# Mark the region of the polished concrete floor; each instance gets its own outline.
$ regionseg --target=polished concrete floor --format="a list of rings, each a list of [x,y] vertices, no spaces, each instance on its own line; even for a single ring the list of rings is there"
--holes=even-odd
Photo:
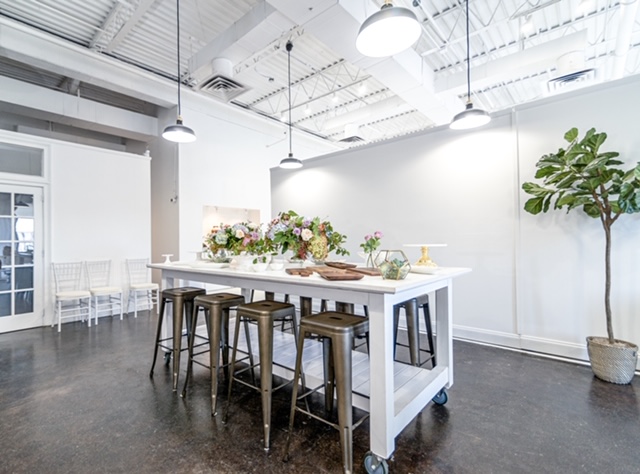
[[[161,362],[152,380],[149,376],[156,317],[145,317],[101,320],[99,327],[88,328],[81,323],[64,324],[62,334],[48,327],[0,335],[0,473],[340,473],[341,469],[338,432],[315,421],[297,417],[290,461],[280,461],[288,427],[289,391],[275,395],[270,453],[263,452],[261,445],[260,401],[256,393],[237,388],[228,425],[209,415],[209,381],[206,369],[196,367],[194,383],[186,400],[172,392],[169,370]],[[430,405],[396,438],[397,449],[389,463],[391,473],[640,473],[640,380],[637,376],[631,385],[620,386],[596,380],[586,367],[458,341],[454,342],[455,384],[449,391],[449,402],[443,406]],[[355,472],[365,472],[361,462],[370,442],[367,422],[354,433]],[[224,405],[227,397],[222,392],[220,401]]]

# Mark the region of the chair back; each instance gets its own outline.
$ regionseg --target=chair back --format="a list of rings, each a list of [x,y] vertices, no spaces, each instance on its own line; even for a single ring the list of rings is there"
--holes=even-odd
[[[67,262],[65,263],[52,263],[52,268],[54,276],[54,280],[57,293],[67,291],[77,291],[83,289],[82,276],[83,262]]]
[[[148,269],[147,265],[149,262],[149,258],[143,258],[139,259],[127,259],[126,262],[128,276],[129,280],[129,284],[136,284],[147,283],[151,281],[149,269]]]
[[[95,288],[106,287],[110,285],[110,280],[111,260],[102,260],[98,261],[86,261],[86,267],[89,284],[89,288]]]

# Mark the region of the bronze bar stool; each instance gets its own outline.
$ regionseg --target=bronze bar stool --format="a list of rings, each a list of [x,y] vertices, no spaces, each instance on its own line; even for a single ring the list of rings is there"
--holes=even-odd
[[[218,384],[218,376],[220,349],[222,350],[222,366],[228,379],[229,347],[229,315],[230,309],[244,303],[244,297],[238,294],[224,293],[215,293],[213,294],[197,296],[194,300],[193,310],[191,316],[191,330],[189,334],[188,342],[189,356],[188,360],[187,373],[181,397],[186,397],[187,386],[191,378],[194,363],[210,369],[211,381],[211,413],[213,417],[216,413]],[[203,344],[195,345],[195,331],[200,307],[204,310],[208,336],[208,349],[197,352],[193,351]],[[209,366],[193,358],[209,351]],[[216,345],[215,341],[219,341]]]
[[[432,364],[432,368],[436,366],[436,362],[434,342],[429,307],[429,295],[425,294],[420,296],[398,304],[394,306],[394,357],[397,344],[409,348],[411,365],[416,366],[421,366],[430,360]],[[398,327],[400,311],[404,307],[407,324],[407,329],[408,345],[397,342]],[[428,348],[421,348],[419,336],[419,308],[422,308],[424,317],[427,336]],[[425,352],[429,355],[423,360],[421,358],[421,352]]]
[[[365,318],[349,314],[334,312],[323,312],[302,319],[300,325],[300,335],[297,346],[297,353],[291,407],[289,428],[285,450],[284,461],[288,460],[289,446],[293,428],[295,412],[299,411],[313,418],[328,424],[340,432],[340,443],[342,447],[344,473],[353,473],[352,431],[368,417],[368,413],[355,423],[353,423],[352,388],[352,341],[355,336],[368,332],[368,322]],[[323,350],[325,365],[325,380],[329,382],[324,384],[325,392],[325,410],[332,411],[334,387],[337,395],[338,424],[334,423],[325,418],[315,415],[308,410],[297,406],[298,399],[304,399],[319,390],[323,385],[308,390],[302,380],[302,393],[298,398],[298,381],[301,376],[304,340],[307,335],[317,335],[323,338]]]
[[[158,321],[154,354],[152,366],[150,372],[150,377],[153,377],[153,373],[157,357],[158,346],[171,351],[173,358],[173,391],[177,391],[178,379],[180,364],[180,358],[183,322],[184,318],[184,314],[190,315],[195,297],[206,293],[205,289],[193,287],[182,287],[166,289],[161,292],[161,301],[159,311]],[[168,339],[161,339],[161,332],[164,315],[165,304],[170,301],[173,305],[173,344],[171,348],[163,344]],[[187,319],[187,335],[191,331],[189,316]]]
[[[232,356],[230,364],[230,376],[227,402],[223,422],[227,422],[233,382],[235,381],[254,389],[260,391],[262,400],[264,439],[264,450],[269,451],[270,439],[271,411],[272,392],[290,383],[290,380],[277,387],[273,388],[272,372],[273,366],[273,323],[284,318],[292,318],[294,326],[294,337],[297,343],[298,337],[298,330],[295,315],[295,306],[291,304],[266,300],[250,303],[242,304],[237,307]],[[236,371],[235,366],[240,324],[245,324],[249,321],[257,322],[258,330],[260,376],[260,386],[246,382],[236,376],[247,370],[253,370],[256,366],[250,361],[249,367]],[[251,349],[251,341],[247,334],[247,347]]]

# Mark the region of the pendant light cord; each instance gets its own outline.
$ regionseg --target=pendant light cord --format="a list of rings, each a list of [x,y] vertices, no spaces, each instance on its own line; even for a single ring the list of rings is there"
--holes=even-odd
[[[180,66],[180,0],[176,0],[177,8],[176,6],[177,18],[177,70],[178,92],[178,117],[182,116],[181,115],[181,104],[180,85],[181,87]]]
[[[291,109],[291,63],[290,58],[293,45],[291,41],[286,42],[286,47],[288,54],[288,108],[289,108],[288,112],[289,120],[288,118],[289,126],[289,155],[292,156],[292,132]]]
[[[466,37],[467,59],[467,101],[470,102],[470,55],[469,50],[470,50],[469,27],[469,0],[466,0]]]

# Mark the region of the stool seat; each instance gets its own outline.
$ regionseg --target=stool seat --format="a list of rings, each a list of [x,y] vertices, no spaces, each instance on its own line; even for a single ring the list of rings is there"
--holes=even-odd
[[[171,288],[162,290],[161,294],[163,298],[171,299],[177,297],[181,297],[187,299],[193,299],[197,296],[206,294],[206,292],[203,288],[191,287],[179,287],[177,288]]]
[[[193,362],[210,369],[211,385],[211,413],[213,417],[216,413],[218,385],[219,354],[222,349],[223,366],[225,370],[225,375],[228,376],[229,339],[228,335],[229,309],[244,303],[244,297],[238,294],[226,293],[214,293],[206,295],[195,296],[191,320],[191,332],[188,339],[188,346],[189,354],[186,377],[182,393],[182,397],[186,396],[187,387],[192,375]],[[195,344],[195,330],[200,307],[204,309],[208,338],[208,349],[194,354]],[[209,351],[209,366],[194,359],[195,356],[205,353]]]
[[[170,349],[173,357],[173,392],[177,391],[178,379],[180,364],[180,355],[182,348],[182,330],[185,312],[188,315],[187,320],[187,336],[191,331],[191,313],[195,297],[207,293],[203,288],[191,287],[180,287],[166,289],[161,292],[161,300],[159,312],[154,355],[150,375],[152,378],[157,357],[158,347],[162,347],[166,349]],[[162,344],[167,340],[161,338],[162,327],[165,306],[168,301],[173,304],[172,318],[173,326],[172,347],[170,348]]]
[[[241,308],[243,315],[251,317],[259,317],[263,316],[271,317],[274,319],[278,319],[290,316],[293,305],[281,302],[269,300],[260,301],[242,304]]]
[[[304,325],[305,330],[314,334],[330,336],[335,335],[346,335],[351,334],[355,336],[364,333],[368,331],[368,320],[360,316],[339,312],[325,312],[306,317],[301,320],[301,329]]]

